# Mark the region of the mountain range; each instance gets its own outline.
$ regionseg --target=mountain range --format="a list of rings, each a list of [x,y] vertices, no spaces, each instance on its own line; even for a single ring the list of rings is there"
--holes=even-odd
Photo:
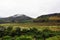
[[[60,13],[52,13],[54,14],[42,15],[36,18],[32,18],[23,14],[18,14],[8,17],[4,18],[0,18],[0,23],[13,22],[20,22],[18,23],[23,22],[23,23],[26,22],[60,22]]]
[[[4,18],[0,18],[0,22],[27,22],[32,20],[32,18],[27,16],[23,14],[18,14],[8,17]]]

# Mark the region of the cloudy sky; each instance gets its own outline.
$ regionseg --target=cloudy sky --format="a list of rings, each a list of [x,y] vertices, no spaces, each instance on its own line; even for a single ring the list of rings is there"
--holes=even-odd
[[[0,0],[0,17],[6,17],[11,16],[15,14],[23,14],[27,15],[31,17],[35,17],[46,14],[55,13],[59,13],[60,11],[60,0]]]

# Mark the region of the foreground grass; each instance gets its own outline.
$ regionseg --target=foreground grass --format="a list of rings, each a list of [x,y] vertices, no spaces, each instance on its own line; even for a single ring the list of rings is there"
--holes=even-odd
[[[1,37],[0,40],[44,40],[45,37],[45,40],[60,40],[60,26],[45,26],[44,24],[43,26],[40,23],[5,23],[5,24],[0,24],[0,36]],[[2,32],[1,28],[4,29]],[[15,29],[14,31],[13,29]],[[4,35],[2,35],[3,33]],[[13,37],[13,35],[15,36]],[[56,36],[59,35],[59,36]],[[14,28],[12,29],[12,28]],[[7,29],[6,28],[7,28]],[[36,29],[35,29],[36,28]],[[22,29],[22,30],[21,30]],[[51,33],[52,33],[52,34]],[[1,36],[2,35],[2,36]]]
[[[48,28],[54,31],[60,31],[60,26],[52,25],[54,26],[49,26],[41,25],[41,23],[7,23],[3,24],[0,24],[0,26],[5,26],[6,27],[11,26],[15,28],[15,27],[19,27],[23,29],[35,28],[39,29],[40,30],[44,30],[42,29]],[[47,25],[48,25],[48,24],[47,23]]]
[[[60,40],[60,36],[55,36],[53,37],[48,38],[45,40]]]

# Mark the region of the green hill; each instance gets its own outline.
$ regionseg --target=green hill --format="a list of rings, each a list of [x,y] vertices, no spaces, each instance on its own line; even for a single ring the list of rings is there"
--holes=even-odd
[[[56,13],[52,14],[44,15],[38,17],[33,21],[35,22],[59,22],[60,24],[60,13]]]

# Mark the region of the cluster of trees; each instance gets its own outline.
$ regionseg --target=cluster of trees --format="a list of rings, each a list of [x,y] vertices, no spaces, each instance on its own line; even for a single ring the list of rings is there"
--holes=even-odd
[[[9,36],[7,38],[9,38],[10,37],[11,38],[12,37],[13,40],[13,37],[17,36],[19,37],[23,35],[32,36],[34,40],[35,39],[35,40],[39,40],[39,39],[46,40],[46,38],[53,37],[53,36],[60,35],[60,31],[52,31],[48,29],[45,29],[43,31],[41,31],[35,28],[30,28],[30,29],[21,29],[22,28],[16,27],[15,29],[13,27],[3,27],[3,26],[0,26],[0,38],[2,38],[2,40],[4,40],[4,38],[6,38],[6,37],[3,36]],[[28,40],[29,38],[22,38],[23,40],[25,40],[25,39]],[[4,37],[4,38],[3,37]],[[21,39],[21,38],[20,39]]]

